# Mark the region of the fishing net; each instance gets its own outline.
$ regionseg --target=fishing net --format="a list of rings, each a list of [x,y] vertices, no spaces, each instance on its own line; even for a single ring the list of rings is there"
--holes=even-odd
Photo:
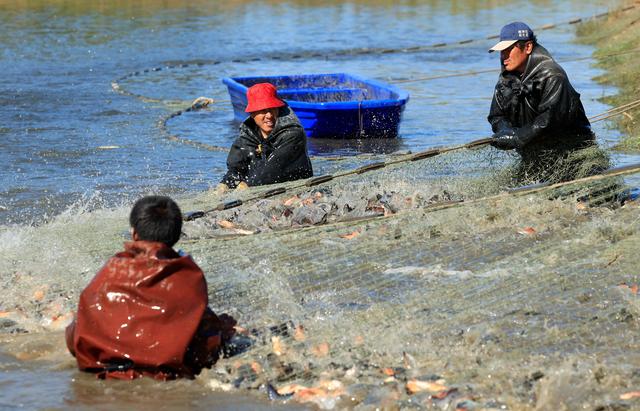
[[[457,150],[414,162],[400,156],[386,156],[387,167],[347,175],[310,187],[295,181],[278,186],[287,190],[272,197],[255,200],[274,187],[260,187],[219,195],[213,190],[195,198],[179,201],[183,210],[211,207],[228,200],[245,200],[240,207],[208,213],[185,224],[183,240],[177,245],[191,254],[206,273],[213,310],[232,314],[244,329],[226,349],[226,357],[196,379],[211,389],[227,391],[262,390],[273,400],[307,402],[321,408],[549,409],[562,403],[569,409],[626,402],[618,397],[639,383],[637,339],[640,304],[637,293],[638,274],[633,253],[637,252],[639,211],[634,188],[640,177],[640,170],[630,168],[604,176],[590,176],[594,166],[609,160],[600,150],[584,150],[581,168],[570,158],[574,181],[509,189],[518,159],[483,145],[475,149]],[[60,329],[69,321],[80,291],[109,256],[118,250],[125,235],[127,209],[90,211],[85,208],[68,212],[41,227],[3,234],[3,288],[17,291],[1,303],[3,331],[17,333],[44,328]],[[51,240],[55,237],[66,237],[64,249]],[[372,160],[350,159],[352,167]]]
[[[519,158],[483,145],[474,148],[455,150],[415,161],[415,154],[357,157],[320,165],[336,178],[310,187],[299,181],[278,185],[277,196],[272,185],[218,195],[214,190],[179,202],[183,210],[208,210],[203,216],[185,223],[179,247],[191,253],[207,275],[212,308],[235,316],[244,329],[226,349],[226,356],[196,380],[208,388],[230,392],[262,391],[275,401],[296,401],[324,408],[550,409],[564,403],[567,409],[631,403],[624,399],[640,381],[637,340],[640,311],[637,288],[638,203],[635,199],[640,170],[631,166],[606,175],[593,175],[593,170],[608,165],[606,153],[591,147],[556,164],[557,181],[514,188],[513,173],[519,166]],[[3,289],[15,290],[0,302],[0,323],[5,334],[62,328],[69,322],[80,292],[107,258],[119,250],[127,234],[128,205],[114,210],[100,209],[90,201],[38,227],[13,228],[0,234],[5,263],[1,280]],[[241,199],[243,205],[225,210],[211,209]],[[339,173],[346,168],[360,167],[361,172]],[[568,173],[577,180],[563,181]]]
[[[595,166],[605,165],[609,158],[596,148],[583,151],[579,168],[574,155],[556,169],[557,175],[566,176],[567,166],[579,182],[504,191],[510,175],[504,171],[519,167],[516,159],[505,161],[491,148],[457,152],[340,178],[317,187],[291,190],[281,196],[214,213],[186,224],[182,246],[191,252],[208,275],[211,302],[218,310],[232,313],[248,331],[237,338],[230,350],[234,353],[200,378],[201,382],[220,390],[265,389],[273,399],[312,402],[321,408],[348,407],[371,410],[379,407],[464,409],[541,408],[564,403],[569,410],[593,403],[609,407],[621,392],[638,382],[637,330],[640,305],[637,294],[638,275],[633,255],[638,243],[638,207],[630,188],[639,175],[588,178]],[[234,198],[255,195],[255,191],[227,195]],[[211,193],[203,204],[211,204],[220,199]],[[572,386],[570,396],[561,387]]]

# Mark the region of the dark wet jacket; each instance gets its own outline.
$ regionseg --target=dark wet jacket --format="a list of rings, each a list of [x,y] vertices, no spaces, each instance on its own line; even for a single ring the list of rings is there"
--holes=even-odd
[[[594,138],[579,95],[571,85],[565,72],[552,58],[544,47],[536,45],[529,57],[524,74],[520,74],[503,70],[496,85],[488,119],[494,132],[499,132],[510,128],[515,130],[518,143],[517,151],[524,156],[535,155],[543,150],[565,150],[584,147],[590,144]]]
[[[81,293],[76,317],[66,330],[66,339],[69,350],[76,358],[80,370],[96,373],[100,378],[131,379],[146,375],[163,380],[181,377],[192,377],[216,360],[224,342],[230,338],[233,333],[234,320],[225,315],[219,317],[208,308],[207,285],[202,271],[189,256],[180,256],[173,249],[162,243],[143,241],[125,242],[125,250],[111,258]]]
[[[240,182],[245,182],[250,186],[265,185],[311,177],[313,175],[311,163],[307,153],[306,136],[303,128],[294,112],[287,106],[281,108],[274,128],[267,139],[263,138],[257,126],[251,117],[247,118],[240,127],[240,135],[232,145],[227,160],[228,170],[221,182],[232,188],[236,187]]]

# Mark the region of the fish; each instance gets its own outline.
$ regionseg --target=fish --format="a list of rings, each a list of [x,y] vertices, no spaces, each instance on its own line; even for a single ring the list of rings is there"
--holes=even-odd
[[[301,403],[312,403],[317,405],[321,409],[332,409],[336,407],[337,398],[345,393],[343,386],[339,381],[332,380],[330,381],[321,382],[318,387],[309,388],[297,391],[294,395],[295,400]]]
[[[639,287],[637,283],[632,284],[628,284],[623,282],[624,283],[619,284],[619,287],[629,289],[632,293],[637,295],[638,293]]]
[[[293,392],[285,394],[280,394],[273,385],[272,386],[269,382],[266,387],[267,393],[267,395],[271,401],[286,401],[290,400],[293,396]]]
[[[640,398],[640,391],[631,391],[633,392],[629,392],[621,394],[620,397],[621,400],[629,400],[633,399]]]
[[[310,402],[315,403],[321,406],[325,405],[337,397],[345,393],[344,385],[339,380],[324,380],[319,382],[317,386],[313,387],[308,387],[298,384],[288,384],[279,388],[274,387],[271,383],[266,384],[266,388],[269,399],[274,400],[286,401],[292,398],[301,403],[306,403]]]
[[[440,391],[432,395],[431,397],[435,399],[441,400],[453,393],[457,393],[458,389],[454,387],[455,388],[451,388],[444,390]]]
[[[271,338],[272,348],[273,353],[279,356],[283,355],[285,352],[285,347],[280,338],[280,337],[276,336],[272,336]]]
[[[233,222],[226,220],[218,220],[217,223],[218,226],[225,229],[232,229],[236,228],[236,226]]]
[[[449,390],[447,386],[443,385],[443,380],[433,381],[426,381],[415,379],[411,379],[406,384],[406,389],[409,394],[413,394],[419,392],[426,391],[434,393],[438,395]]]
[[[266,386],[266,390],[268,397],[271,401],[286,401],[292,398],[293,396],[293,392],[288,393],[284,394],[280,394],[278,391],[271,383],[267,383]]]
[[[344,390],[344,385],[338,380],[324,380],[319,383],[319,387],[325,388],[330,391],[335,393],[338,392],[343,392]]]
[[[383,374],[389,376],[395,376],[395,371],[391,368],[383,368],[382,371]]]
[[[301,325],[297,325],[294,330],[294,339],[299,342],[302,342],[306,340],[306,336],[305,334],[304,327]]]
[[[295,384],[288,384],[276,389],[276,392],[280,395],[287,395],[291,394],[292,395],[296,393],[297,392],[308,389],[308,387],[298,384],[293,383]]]
[[[360,235],[362,231],[358,230],[353,231],[353,232],[345,234],[340,234],[339,237],[345,239],[352,239]]]
[[[291,206],[300,201],[300,198],[296,195],[294,195],[294,196],[287,199],[283,202],[283,205],[289,207],[287,206]]]
[[[260,374],[262,371],[262,365],[255,361],[250,364],[251,369],[257,374]]]
[[[536,230],[532,227],[524,227],[520,229],[519,228],[517,232],[520,234],[525,235],[532,235],[536,234]]]
[[[323,398],[327,397],[329,393],[325,389],[321,388],[307,388],[298,391],[293,394],[296,400],[302,403],[309,402],[316,402],[319,398]]]
[[[211,389],[217,391],[222,391],[227,392],[232,390],[233,389],[233,385],[229,383],[223,383],[220,381],[215,379],[211,379],[208,384]]]
[[[317,357],[325,357],[329,354],[330,348],[328,343],[324,342],[323,342],[319,344],[313,347],[312,346],[311,352]]]
[[[44,299],[46,291],[46,288],[38,288],[33,294],[33,300],[37,301],[41,301]]]

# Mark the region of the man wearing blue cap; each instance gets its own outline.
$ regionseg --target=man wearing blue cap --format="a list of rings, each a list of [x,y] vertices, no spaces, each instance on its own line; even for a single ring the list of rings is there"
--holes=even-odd
[[[536,37],[529,26],[521,22],[514,22],[503,27],[500,34],[500,41],[488,52],[499,51],[502,70],[496,86],[488,119],[494,132],[492,146],[504,150],[515,150],[523,157],[517,178],[521,181],[532,182],[556,180],[566,180],[576,177],[571,175],[550,178],[558,160],[566,159],[573,151],[593,145],[595,140],[578,93],[574,90],[564,70],[555,62],[546,49],[537,43]]]

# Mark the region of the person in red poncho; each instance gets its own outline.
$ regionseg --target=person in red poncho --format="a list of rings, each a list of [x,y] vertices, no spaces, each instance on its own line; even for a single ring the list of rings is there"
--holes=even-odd
[[[192,378],[205,367],[209,367],[217,360],[223,346],[233,335],[236,320],[225,314],[218,316],[208,307],[207,285],[203,272],[188,255],[179,255],[172,247],[180,237],[182,225],[182,214],[176,203],[168,197],[148,196],[137,201],[129,215],[133,241],[125,243],[124,250],[111,258],[81,293],[76,318],[66,329],[66,340],[69,350],[76,358],[80,370],[96,373],[99,378],[131,379],[146,376],[164,380],[183,377]]]

